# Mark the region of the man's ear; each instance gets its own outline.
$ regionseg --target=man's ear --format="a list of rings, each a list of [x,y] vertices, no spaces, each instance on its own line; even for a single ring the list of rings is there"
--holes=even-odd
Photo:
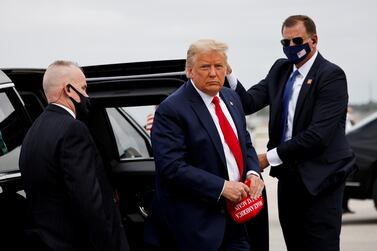
[[[192,74],[193,68],[192,67],[188,67],[186,70],[186,74],[188,78],[192,78]]]
[[[64,88],[64,89],[67,94],[71,92],[71,84],[67,84]]]
[[[318,43],[318,36],[315,34],[314,34],[311,39],[314,46],[315,45]]]

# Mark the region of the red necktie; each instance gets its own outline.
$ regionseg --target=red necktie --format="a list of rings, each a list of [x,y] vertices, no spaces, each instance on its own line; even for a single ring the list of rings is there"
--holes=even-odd
[[[244,167],[242,152],[240,146],[239,142],[229,122],[225,116],[220,106],[219,99],[216,95],[212,101],[214,103],[215,107],[215,111],[218,118],[219,123],[226,142],[228,146],[233,154],[237,163],[238,168],[240,173],[240,179],[242,180],[243,169]]]

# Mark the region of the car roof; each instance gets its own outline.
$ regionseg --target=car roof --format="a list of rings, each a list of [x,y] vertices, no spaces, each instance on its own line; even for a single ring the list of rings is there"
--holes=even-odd
[[[375,112],[371,114],[364,118],[353,126],[353,128],[352,126],[348,132],[348,133],[352,133],[354,131],[358,131],[359,129],[364,127],[369,124],[373,122],[377,119],[377,112]]]
[[[175,73],[180,74],[184,73],[185,65],[185,59],[177,59],[175,60],[171,60],[151,61],[128,63],[114,64],[104,65],[86,66],[82,67],[85,74],[87,78],[115,77],[126,76],[131,76],[154,75],[163,75]]]
[[[105,80],[108,81],[127,78],[131,79],[158,78],[164,78],[162,77],[185,79],[185,59],[177,59],[175,60],[147,61],[143,62],[125,63],[111,64],[103,65],[83,66],[82,68],[87,78],[88,86],[93,83],[97,83]],[[41,68],[5,68],[0,70],[0,84],[13,82],[19,91],[25,91],[41,89],[43,76],[45,69]]]
[[[105,106],[135,106],[156,104],[160,102],[174,91],[187,80],[185,72],[185,60],[180,59],[174,60],[148,61],[145,62],[127,63],[87,66],[82,67],[87,79],[88,88],[87,92],[94,103],[101,104]],[[42,82],[45,69],[37,68],[18,68],[16,69],[2,69],[3,72],[11,79],[20,95],[24,98],[28,97],[32,98],[37,97],[40,102],[46,102],[43,91]]]

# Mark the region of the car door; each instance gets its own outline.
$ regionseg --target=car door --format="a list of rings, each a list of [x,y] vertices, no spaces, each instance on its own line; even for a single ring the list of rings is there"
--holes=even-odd
[[[26,112],[23,104],[12,82],[5,75],[1,70],[0,72],[0,236],[1,250],[21,250],[23,248],[23,239],[22,239],[26,216],[26,202],[22,184],[20,172],[18,166],[18,158],[22,141],[31,122]]]
[[[156,73],[152,68],[158,67],[159,62],[154,63],[151,68],[141,64],[134,66],[143,69],[140,74],[121,76],[122,72],[112,75],[102,68],[96,68],[94,72],[84,66],[84,72],[88,76],[87,80],[88,86],[87,91],[91,99],[91,114],[87,122],[110,177],[115,190],[119,206],[126,229],[126,233],[132,250],[142,250],[144,223],[145,218],[148,214],[148,208],[154,192],[155,182],[155,169],[151,143],[149,135],[145,128],[147,121],[147,115],[154,112],[156,106],[164,99],[186,81],[184,71],[184,63],[179,61],[180,71],[175,71],[176,64],[169,70],[166,66],[164,72]]]

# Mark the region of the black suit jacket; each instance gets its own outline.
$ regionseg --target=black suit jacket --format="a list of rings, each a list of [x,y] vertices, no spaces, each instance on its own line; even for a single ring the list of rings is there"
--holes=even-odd
[[[194,250],[213,251],[218,250],[223,240],[226,222],[225,201],[219,197],[223,189],[224,181],[228,179],[227,165],[221,140],[215,125],[209,112],[199,93],[195,90],[190,81],[188,81],[160,104],[155,114],[152,132],[152,142],[156,166],[156,198],[153,212],[158,214],[157,217],[162,219],[162,226],[153,233],[161,235],[161,229],[165,229],[165,234],[170,242],[174,242],[177,246],[175,250]],[[244,114],[239,98],[235,92],[224,87],[219,94],[227,106],[235,124],[244,160],[244,172],[241,180],[245,180],[247,171],[253,170],[259,173],[259,167],[257,157],[247,132]],[[146,243],[151,243],[155,236],[151,234],[146,236]]]
[[[239,82],[235,91],[240,95],[246,115],[251,114],[269,105],[270,113],[268,150],[277,147],[278,154],[284,165],[271,168],[271,176],[278,176],[288,168],[293,168],[298,170],[306,187],[310,193],[316,194],[323,190],[344,180],[347,175],[354,169],[354,157],[345,136],[345,123],[348,100],[347,83],[345,74],[341,68],[325,59],[319,53],[301,87],[297,102],[293,124],[292,139],[281,144],[282,126],[281,122],[282,104],[282,97],[287,80],[294,67],[287,59],[278,59],[270,70],[266,78],[246,91]]]
[[[31,231],[36,235],[47,245],[54,250],[128,250],[128,246],[121,221],[119,211],[113,199],[113,191],[107,180],[102,161],[98,153],[93,140],[85,124],[75,119],[64,109],[55,105],[48,105],[44,111],[37,119],[27,133],[22,146],[20,157],[20,168],[30,209],[31,223]]]

